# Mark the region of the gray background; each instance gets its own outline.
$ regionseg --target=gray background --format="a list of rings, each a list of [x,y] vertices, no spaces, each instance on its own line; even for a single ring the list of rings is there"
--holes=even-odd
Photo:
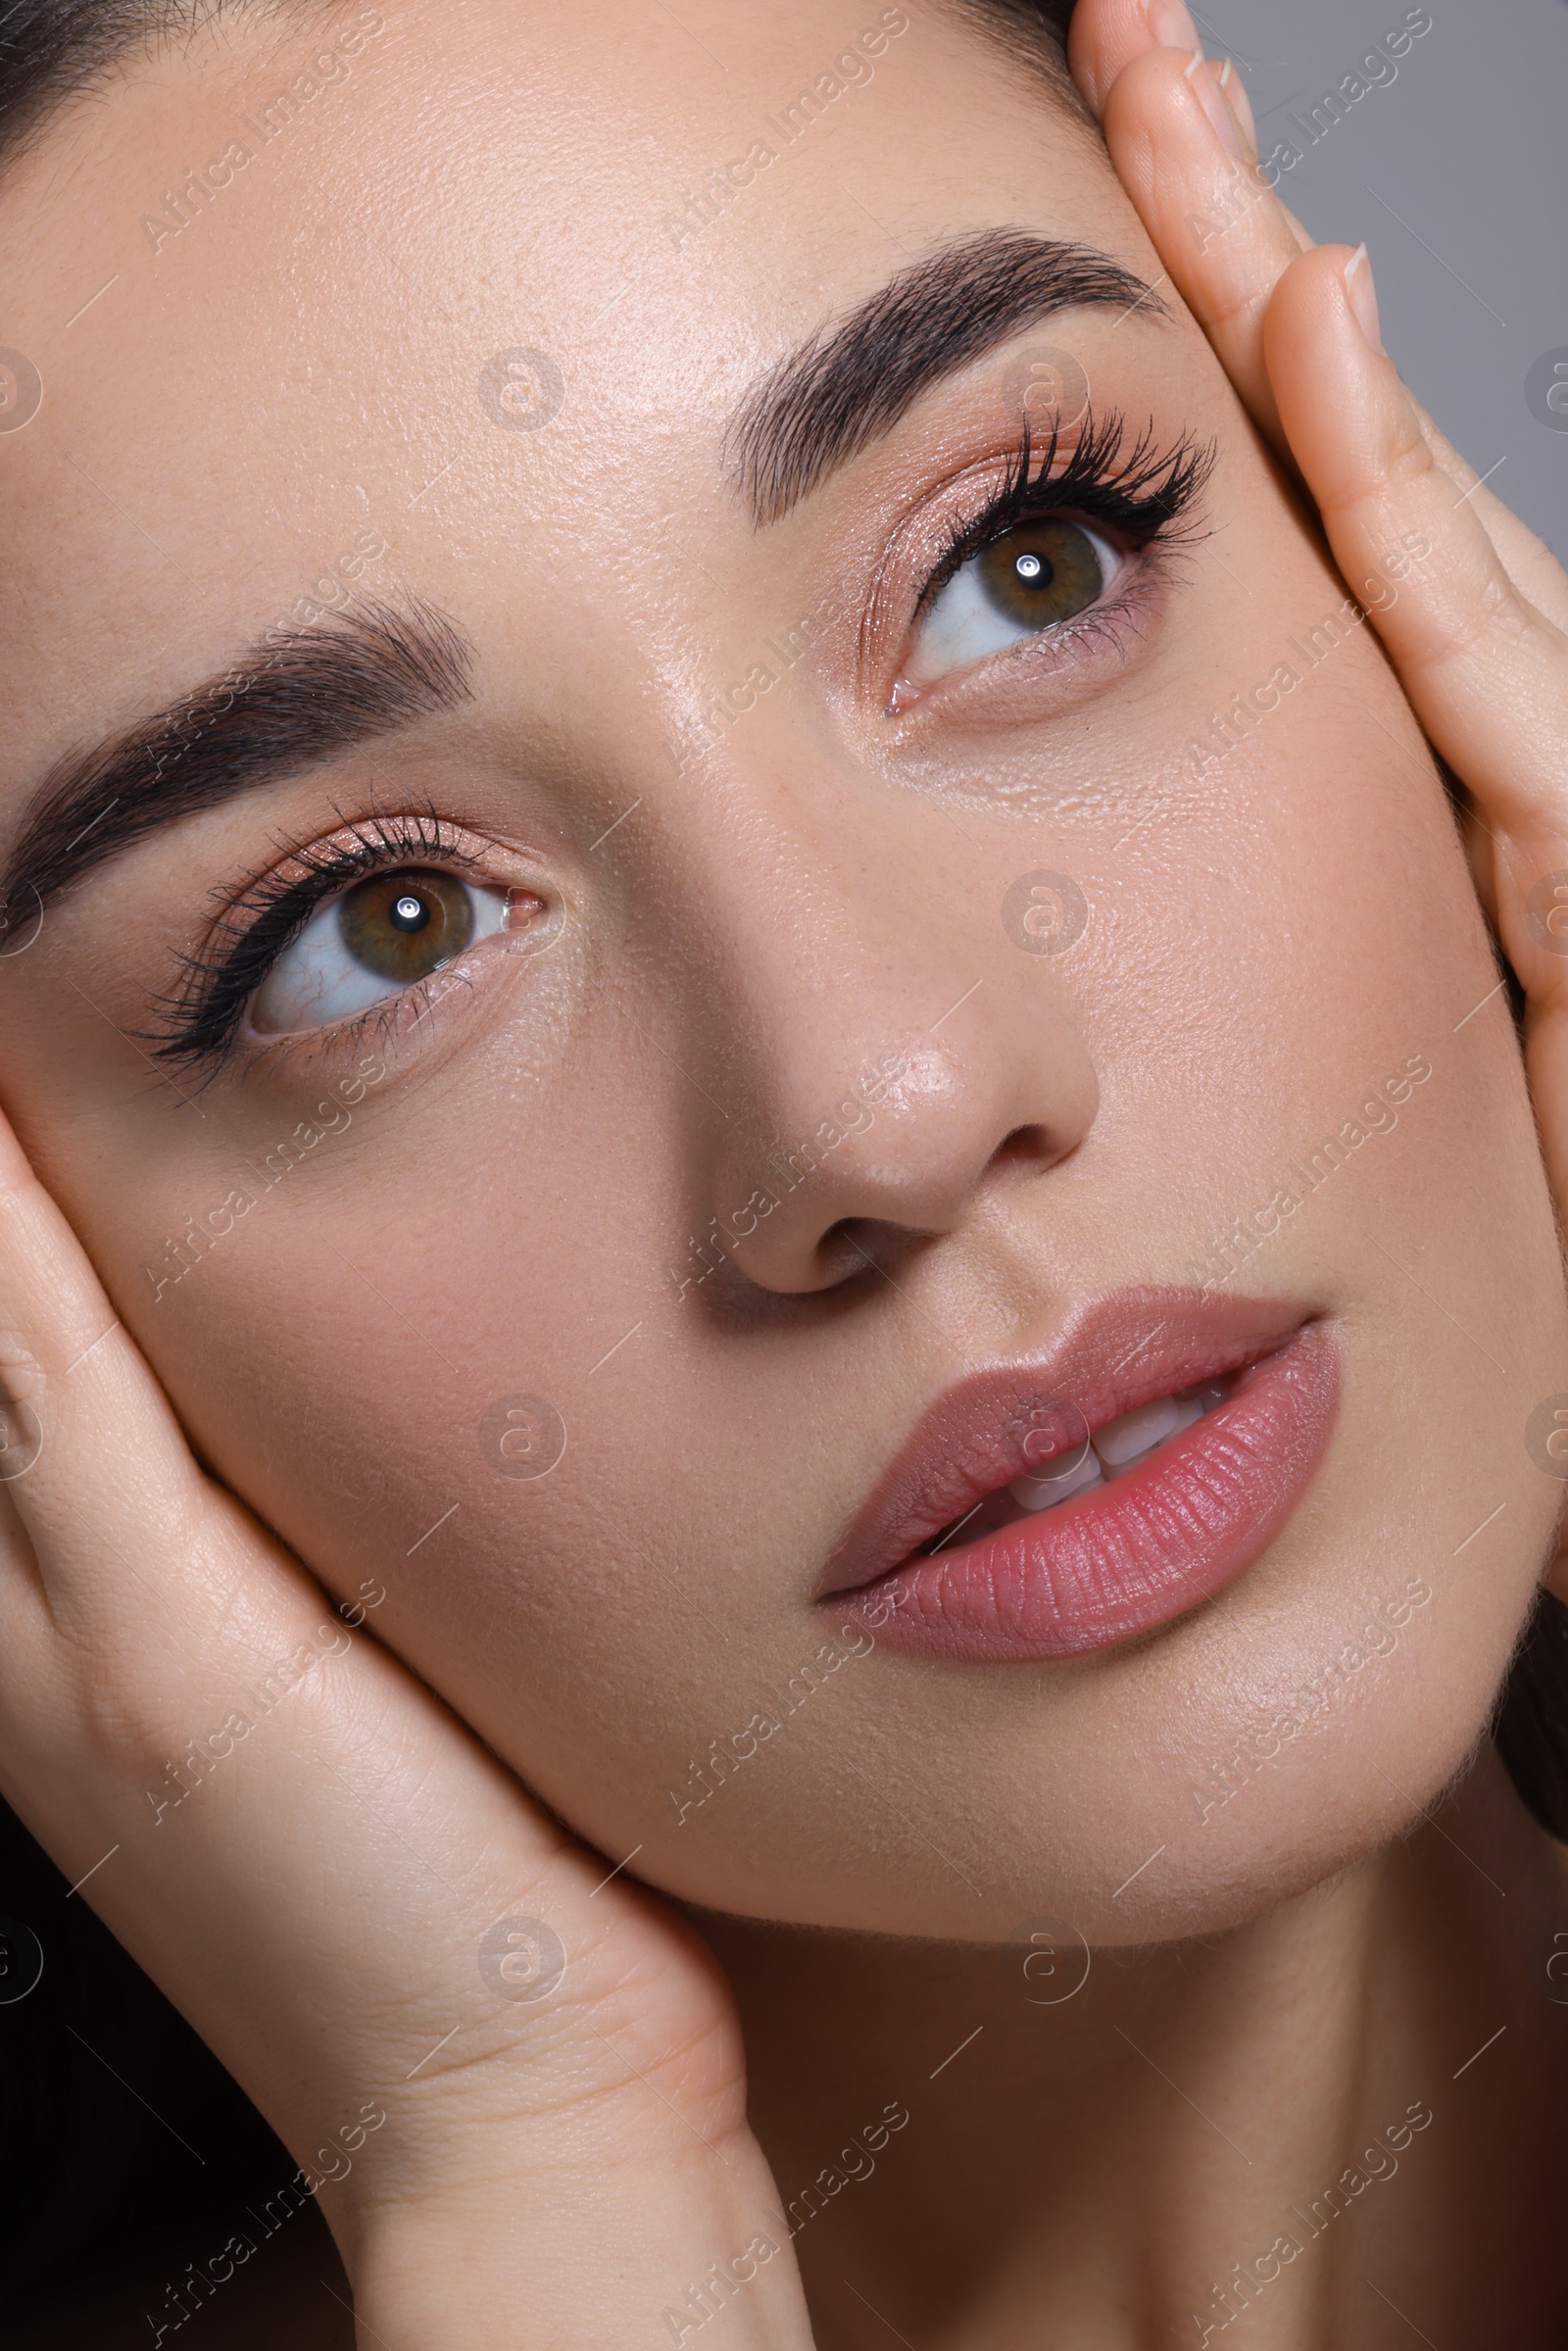
[[[1525,376],[1542,353],[1568,346],[1568,0],[1424,0],[1434,24],[1398,62],[1397,79],[1370,89],[1281,180],[1280,193],[1317,239],[1369,243],[1387,346],[1418,396],[1480,473],[1503,460],[1489,485],[1568,562],[1568,432],[1546,428],[1526,406]],[[1368,45],[1402,23],[1410,0],[1199,0],[1194,11],[1209,56],[1233,55],[1249,85],[1265,159],[1287,129],[1286,122],[1352,73]]]

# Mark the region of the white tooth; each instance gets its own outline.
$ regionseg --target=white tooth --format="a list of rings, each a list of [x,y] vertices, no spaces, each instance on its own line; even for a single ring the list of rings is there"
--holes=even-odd
[[[1086,1491],[1102,1483],[1101,1465],[1092,1446],[1085,1445],[1081,1452],[1069,1457],[1071,1464],[1053,1473],[1049,1465],[1039,1473],[1021,1475],[1010,1483],[1008,1493],[1026,1510],[1032,1512],[1048,1508],[1076,1493]]]
[[[1182,1408],[1171,1395],[1125,1414],[1093,1434],[1093,1447],[1107,1470],[1126,1466],[1160,1443],[1177,1428]]]
[[[1203,1416],[1204,1406],[1197,1397],[1174,1397],[1175,1415],[1170,1425],[1152,1446],[1147,1446],[1141,1451],[1125,1458],[1116,1467],[1106,1467],[1106,1478],[1113,1479],[1124,1475],[1176,1435]]]
[[[1191,1425],[1203,1416],[1205,1405],[1200,1397],[1178,1397],[1177,1402],[1178,1416],[1169,1434],[1173,1436]]]

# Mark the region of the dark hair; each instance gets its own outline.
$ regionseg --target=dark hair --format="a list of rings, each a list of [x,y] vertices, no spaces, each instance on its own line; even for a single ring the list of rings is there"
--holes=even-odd
[[[129,58],[180,42],[242,12],[250,15],[303,13],[312,0],[20,0],[8,13],[0,12],[0,165],[32,143],[72,100],[103,88]],[[333,0],[313,0],[315,5],[328,9]]]
[[[1550,1592],[1541,1590],[1501,1690],[1493,1724],[1494,1740],[1518,1794],[1539,1823],[1560,1841],[1568,1842],[1568,1608]]]
[[[266,2124],[197,2036],[67,1883],[11,1810],[0,1803],[0,2094],[7,2127],[0,2136],[0,2302],[11,2311],[20,2299],[114,2268],[168,2228],[176,2207],[186,2226],[226,2213],[290,2175],[290,2160]],[[336,0],[19,0],[7,11],[0,0],[0,167],[29,150],[68,106],[106,91],[126,63],[245,15],[304,16],[331,9]],[[1073,0],[946,0],[953,12],[1010,55],[1070,90],[1062,46]],[[44,1948],[44,1976],[24,1999],[4,1997],[31,1972],[35,1936]]]
[[[266,2124],[182,2019],[116,1942],[8,1808],[0,1804],[0,2089],[7,2126],[0,2137],[0,2295],[13,2309],[19,2297],[112,2267],[170,2225],[172,2140],[210,2152],[184,2168],[182,2219],[217,2218],[290,2173],[290,2159]],[[243,12],[287,15],[330,7],[334,0],[19,0],[0,21],[0,165],[26,149],[71,101],[103,89],[126,59]],[[1568,1840],[1568,1609],[1543,1592],[1527,1625],[1494,1721],[1496,1745],[1524,1802],[1550,1834]],[[1035,69],[1077,107],[1063,47],[1074,0],[944,0],[948,8],[1014,62]],[[44,1976],[24,1999],[3,1996],[30,1973],[38,1943],[44,1948]]]
[[[305,16],[326,13],[348,0],[18,0],[8,11],[0,10],[0,166],[31,144],[72,100],[104,88],[129,58],[192,39],[203,30],[243,15]],[[1032,65],[1080,106],[1064,61],[1065,37],[1075,0],[942,0],[946,8],[1017,61]]]

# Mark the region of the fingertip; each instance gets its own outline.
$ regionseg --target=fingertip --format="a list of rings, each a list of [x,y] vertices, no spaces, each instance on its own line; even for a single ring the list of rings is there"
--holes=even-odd
[[[1127,66],[1147,49],[1167,47],[1201,56],[1200,38],[1184,0],[1079,0],[1069,30],[1067,61],[1078,86],[1097,117],[1102,116],[1113,84]]]
[[[1424,446],[1413,402],[1382,345],[1366,249],[1333,243],[1298,256],[1278,279],[1263,321],[1264,359],[1290,444],[1314,496],[1327,507],[1365,493],[1373,481],[1404,466]]]
[[[1245,84],[1232,60],[1227,58],[1217,72],[1216,79],[1221,92],[1238,123],[1251,160],[1255,162],[1260,154],[1254,114]]]
[[[1315,246],[1300,254],[1283,270],[1273,291],[1264,324],[1265,346],[1272,367],[1276,358],[1300,369],[1310,367],[1312,352],[1339,346],[1344,363],[1385,358],[1370,260],[1365,244],[1353,248],[1341,242]]]
[[[1381,333],[1379,308],[1367,246],[1363,240],[1344,265],[1343,275],[1349,310],[1371,350],[1379,357],[1387,356]]]

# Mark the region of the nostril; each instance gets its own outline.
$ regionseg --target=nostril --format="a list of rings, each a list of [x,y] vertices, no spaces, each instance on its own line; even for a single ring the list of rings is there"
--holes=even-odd
[[[929,1235],[883,1220],[871,1218],[842,1219],[823,1233],[818,1245],[818,1259],[836,1286],[859,1280],[873,1286],[895,1280],[889,1268],[906,1257]]]
[[[995,1164],[1029,1163],[1049,1163],[1060,1154],[1054,1148],[1046,1131],[1038,1125],[1026,1124],[1011,1131],[998,1147],[994,1156]]]
[[[873,1228],[867,1219],[846,1218],[838,1221],[823,1232],[818,1243],[818,1255],[824,1266],[829,1267],[837,1278],[877,1270],[876,1259],[868,1246]]]

